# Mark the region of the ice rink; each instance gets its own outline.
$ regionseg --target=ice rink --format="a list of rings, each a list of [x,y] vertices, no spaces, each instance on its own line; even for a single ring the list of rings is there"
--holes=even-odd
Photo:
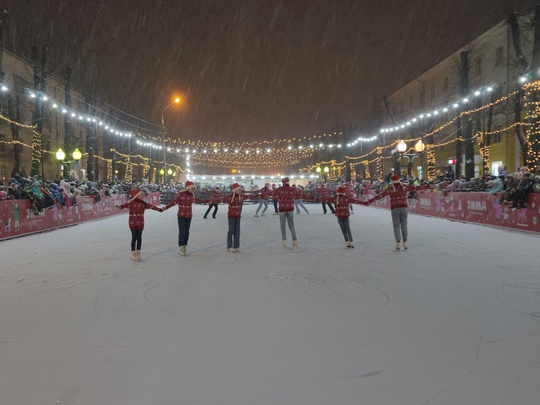
[[[540,404],[540,235],[409,215],[409,251],[395,252],[389,211],[372,207],[357,206],[350,220],[356,248],[347,250],[335,216],[323,213],[320,205],[309,204],[310,214],[294,215],[300,248],[282,248],[279,221],[271,206],[265,217],[254,218],[256,205],[244,205],[240,253],[227,253],[225,243],[227,230],[226,205],[220,205],[216,219],[202,219],[206,206],[195,206],[187,257],[178,256],[176,207],[162,213],[146,210],[141,263],[130,260],[127,214],[36,235],[0,242],[0,404],[5,405],[490,405]]]

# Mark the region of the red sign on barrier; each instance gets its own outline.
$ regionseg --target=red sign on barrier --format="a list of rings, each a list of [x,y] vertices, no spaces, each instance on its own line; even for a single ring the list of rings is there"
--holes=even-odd
[[[498,204],[499,195],[492,195],[487,192],[433,192],[429,190],[416,191],[416,198],[408,200],[410,213],[443,218],[466,222],[470,222],[494,226],[506,227],[535,232],[540,232],[539,218],[540,214],[540,194],[532,193],[527,196],[527,208],[517,209],[508,204]],[[390,207],[388,197],[376,202],[372,206]]]
[[[96,202],[93,197],[77,197],[77,205],[68,205],[64,207],[57,205],[44,210],[37,215],[33,213],[30,200],[12,200],[0,201],[0,240],[72,225],[108,216],[124,213],[128,211],[121,211],[117,207],[127,201],[127,194],[114,194],[110,197],[106,196],[102,197],[100,201]],[[152,193],[145,200],[158,206],[159,202],[159,193]]]

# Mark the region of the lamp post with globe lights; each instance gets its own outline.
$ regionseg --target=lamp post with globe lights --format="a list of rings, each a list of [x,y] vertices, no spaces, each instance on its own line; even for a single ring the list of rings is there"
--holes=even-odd
[[[82,157],[82,154],[77,147],[71,154],[72,160],[66,160],[66,153],[60,147],[55,155],[57,160],[62,164],[62,174],[63,178],[69,177],[69,173],[70,165],[78,163]]]
[[[166,130],[164,118],[164,114],[167,109],[173,105],[178,104],[180,103],[181,99],[177,96],[174,101],[163,108],[161,116],[162,130],[162,137],[163,159],[163,173],[164,183],[166,186],[167,182],[167,166],[166,153],[165,138]]]

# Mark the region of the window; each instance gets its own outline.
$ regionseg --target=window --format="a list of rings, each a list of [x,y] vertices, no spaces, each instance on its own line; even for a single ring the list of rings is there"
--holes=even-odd
[[[475,73],[477,77],[483,76],[482,75],[482,58],[478,58],[475,65]]]
[[[424,108],[425,102],[425,98],[424,100],[425,96],[424,91],[422,90],[419,95],[419,99],[420,103],[419,107],[422,108]]]
[[[0,134],[0,152],[3,152],[7,150],[6,137],[6,135],[2,134]]]
[[[445,77],[443,80],[443,91],[444,93],[447,92],[449,86],[448,81],[448,77]]]
[[[503,64],[504,54],[504,50],[503,46],[501,46],[496,49],[495,62],[495,67],[498,67],[502,65]]]
[[[498,131],[495,134],[491,135],[491,140],[490,138],[491,144],[497,143],[501,143],[501,125],[499,124],[497,125],[495,125],[495,131]]]

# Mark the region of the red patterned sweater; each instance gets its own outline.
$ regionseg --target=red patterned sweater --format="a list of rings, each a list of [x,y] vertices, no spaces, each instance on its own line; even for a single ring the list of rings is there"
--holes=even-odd
[[[129,208],[129,218],[128,222],[130,230],[144,230],[144,212],[146,209],[150,209],[162,212],[162,210],[160,207],[150,204],[145,201],[138,198],[135,198],[120,206],[120,209]]]
[[[369,200],[369,203],[379,200],[387,196],[390,198],[390,202],[391,210],[399,208],[404,208],[408,207],[407,197],[409,192],[427,189],[430,187],[428,186],[415,186],[417,187],[401,184],[403,183],[397,183],[395,184],[390,184],[387,189],[382,192]]]
[[[183,190],[178,192],[175,198],[168,204],[162,210],[166,210],[178,203],[178,210],[177,217],[192,218],[192,202],[201,203],[208,203],[212,200],[203,200],[196,197],[192,192]]]

